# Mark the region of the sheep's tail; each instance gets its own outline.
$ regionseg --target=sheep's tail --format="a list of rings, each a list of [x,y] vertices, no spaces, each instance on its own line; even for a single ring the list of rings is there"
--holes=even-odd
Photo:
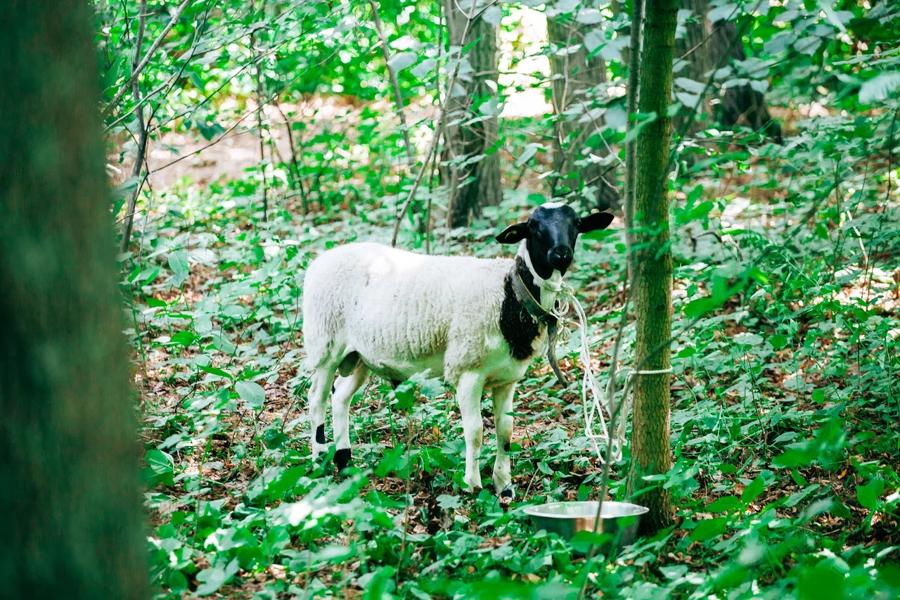
[[[303,367],[310,372],[319,367],[330,358],[339,319],[335,313],[339,310],[337,294],[340,293],[330,283],[327,275],[328,265],[322,264],[321,255],[308,266],[303,285],[303,307],[302,340],[306,355]]]

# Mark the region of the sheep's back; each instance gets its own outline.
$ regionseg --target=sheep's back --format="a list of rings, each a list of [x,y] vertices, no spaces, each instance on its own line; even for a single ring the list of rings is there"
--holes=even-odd
[[[357,351],[369,362],[394,359],[415,360],[444,354],[451,341],[475,347],[483,343],[483,339],[499,327],[497,318],[503,294],[503,278],[512,266],[511,260],[421,255],[371,243],[358,243],[335,248],[321,255],[310,267],[304,289],[304,332],[308,341],[307,320],[315,315],[341,346]],[[321,309],[306,306],[330,303]]]

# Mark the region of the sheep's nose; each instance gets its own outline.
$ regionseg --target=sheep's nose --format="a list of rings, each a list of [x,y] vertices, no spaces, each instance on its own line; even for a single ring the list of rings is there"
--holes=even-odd
[[[560,245],[561,246],[556,246],[549,252],[549,263],[555,268],[564,271],[569,267],[572,261],[572,251],[568,246]]]

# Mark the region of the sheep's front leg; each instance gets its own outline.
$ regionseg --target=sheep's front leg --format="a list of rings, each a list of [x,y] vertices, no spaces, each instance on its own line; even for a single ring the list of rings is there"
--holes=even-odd
[[[483,439],[483,429],[481,411],[481,402],[484,380],[482,375],[476,372],[466,372],[460,376],[457,386],[457,398],[461,414],[466,447],[465,458],[465,474],[464,481],[471,492],[482,487],[479,465],[479,457]]]
[[[501,500],[512,500],[513,492],[511,485],[511,474],[509,454],[513,424],[512,412],[513,408],[513,399],[516,383],[494,387],[492,390],[493,408],[497,442],[496,457],[493,472],[493,482],[497,493],[501,496]]]

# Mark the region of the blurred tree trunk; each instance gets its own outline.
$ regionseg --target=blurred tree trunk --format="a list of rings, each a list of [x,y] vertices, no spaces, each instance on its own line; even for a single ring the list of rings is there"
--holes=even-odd
[[[148,596],[135,424],[117,286],[111,205],[104,168],[104,144],[100,133],[98,59],[93,44],[94,17],[90,3],[46,0],[8,0],[0,11],[0,75],[4,88],[0,95],[0,287],[0,402],[3,412],[0,437],[0,510],[5,517],[0,540],[4,549],[0,563],[4,596],[18,598],[102,598],[135,599]]]
[[[632,292],[636,311],[635,363],[642,372],[669,369],[669,341],[671,330],[672,259],[669,240],[668,199],[666,180],[671,132],[671,119],[666,115],[672,92],[672,67],[677,17],[677,0],[646,0],[642,51],[640,56],[638,110],[642,113],[656,113],[656,119],[642,129],[636,141],[636,167],[633,217],[636,227],[629,228],[630,248],[634,249]],[[651,532],[669,525],[673,517],[670,495],[659,483],[649,484],[642,478],[667,472],[672,466],[669,432],[670,395],[670,376],[665,373],[637,375],[634,381],[634,405],[631,467],[628,478],[629,493],[641,491],[638,501],[651,510],[641,522],[641,529]]]
[[[551,182],[553,196],[562,196],[579,192],[590,199],[590,204],[603,209],[619,207],[619,193],[615,186],[614,172],[607,167],[594,163],[583,166],[575,163],[584,157],[582,153],[586,141],[602,124],[602,118],[592,120],[588,113],[592,104],[591,89],[607,80],[605,62],[600,56],[590,57],[584,43],[585,34],[598,29],[598,25],[585,25],[574,21],[571,15],[556,15],[547,18],[548,40],[551,46],[550,63],[551,70],[553,106],[556,119],[554,127],[553,167],[557,174]],[[602,156],[608,154],[604,151],[594,153]]]
[[[676,41],[676,57],[685,57],[686,63],[678,74],[705,85],[713,70],[719,66],[723,68],[736,61],[744,61],[747,57],[742,43],[733,17],[722,19],[712,24],[708,18],[710,7],[709,0],[680,0],[680,7],[691,12],[686,22],[684,35]],[[701,112],[716,119],[721,124],[729,127],[741,122],[755,130],[765,129],[776,141],[781,141],[781,130],[779,125],[769,114],[763,93],[754,90],[749,84],[724,88],[714,103],[715,94],[709,94],[701,107]],[[695,131],[701,128],[697,120],[691,128]]]
[[[448,222],[449,227],[466,226],[474,215],[479,214],[482,206],[499,204],[502,198],[499,157],[497,150],[498,134],[497,57],[496,26],[479,16],[467,27],[469,14],[479,15],[484,5],[476,0],[445,0],[444,8],[447,19],[451,47],[471,45],[471,49],[464,54],[454,90],[448,90],[447,112],[442,177],[450,187]]]

